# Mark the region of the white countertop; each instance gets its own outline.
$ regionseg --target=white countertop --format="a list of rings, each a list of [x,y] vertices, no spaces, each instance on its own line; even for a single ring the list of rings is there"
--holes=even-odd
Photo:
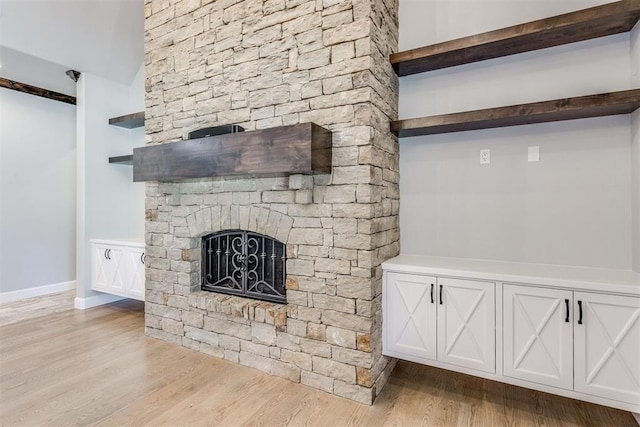
[[[144,237],[138,237],[108,238],[98,238],[90,239],[90,243],[94,243],[112,245],[119,245],[134,246],[139,247],[145,245],[145,241]]]
[[[496,261],[488,260],[407,255],[401,255],[387,261],[382,264],[384,270],[389,271],[480,279],[503,282],[521,283],[548,286],[564,287],[573,289],[627,294],[640,296],[640,274],[631,270],[624,270],[555,265]]]

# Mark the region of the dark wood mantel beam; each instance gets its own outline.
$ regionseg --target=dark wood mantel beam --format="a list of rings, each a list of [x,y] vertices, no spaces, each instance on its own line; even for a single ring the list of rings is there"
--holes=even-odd
[[[69,104],[76,105],[76,97],[52,91],[38,87],[6,79],[0,77],[0,87],[14,90],[25,93],[42,97]]]
[[[300,124],[179,141],[160,144],[154,144],[133,149],[133,181],[172,181],[190,178],[252,174],[268,175],[279,174],[295,174],[330,173],[332,157],[332,131],[312,123]]]

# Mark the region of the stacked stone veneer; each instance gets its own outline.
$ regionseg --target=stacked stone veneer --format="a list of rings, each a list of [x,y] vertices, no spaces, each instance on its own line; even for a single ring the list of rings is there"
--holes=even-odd
[[[190,131],[201,127],[235,123],[251,130],[312,121],[333,131],[332,175],[273,177],[222,177],[146,184],[146,241],[147,247],[146,334],[365,403],[371,403],[388,378],[394,363],[381,355],[381,262],[398,254],[398,142],[389,131],[389,121],[397,117],[397,81],[387,57],[397,46],[397,0],[146,0],[145,51],[147,85],[145,125],[148,143],[163,143],[185,138]],[[224,229],[245,229],[274,237],[287,245],[287,304],[276,304],[199,291],[201,236]]]

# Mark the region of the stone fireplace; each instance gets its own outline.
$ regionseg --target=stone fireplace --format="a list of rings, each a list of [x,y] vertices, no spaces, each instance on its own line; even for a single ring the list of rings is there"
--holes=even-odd
[[[394,365],[391,360],[381,355],[381,262],[398,254],[398,140],[389,132],[389,121],[397,117],[397,81],[387,57],[397,46],[397,0],[146,0],[146,137],[150,145],[185,139],[193,129],[235,123],[249,131],[312,122],[332,131],[332,173],[220,176],[164,182],[153,181],[146,183],[146,334],[370,405],[383,387]],[[238,229],[276,239],[286,247],[286,302],[261,301],[226,293],[202,291],[203,236]]]

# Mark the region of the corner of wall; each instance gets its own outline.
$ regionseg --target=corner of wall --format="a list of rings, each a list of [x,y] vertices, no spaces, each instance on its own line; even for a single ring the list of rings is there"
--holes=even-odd
[[[85,297],[90,286],[86,282],[85,271],[87,271],[85,265],[85,194],[85,145],[86,141],[85,134],[85,112],[86,104],[85,100],[86,86],[86,78],[82,72],[77,82],[76,95],[76,186],[76,299]]]
[[[632,218],[632,267],[635,272],[640,273],[640,108],[632,114],[631,121],[631,164],[632,182],[631,186]]]
[[[634,271],[640,273],[640,108],[631,115],[631,167],[632,181],[631,185],[632,219],[632,267]],[[637,24],[630,34],[631,64],[631,86],[635,88],[640,88],[640,24]]]
[[[95,238],[127,239],[141,236],[144,228],[144,185],[132,183],[132,170],[130,166],[107,163],[109,157],[130,154],[134,147],[144,144],[144,129],[128,130],[109,125],[107,119],[131,113],[131,105],[142,110],[144,103],[144,73],[139,71],[130,86],[87,73],[82,73],[77,84],[77,217],[76,242],[77,258],[76,269],[78,302],[86,300],[112,302],[107,295],[91,290],[91,258],[89,240]],[[87,308],[100,304],[76,302],[76,308]]]

